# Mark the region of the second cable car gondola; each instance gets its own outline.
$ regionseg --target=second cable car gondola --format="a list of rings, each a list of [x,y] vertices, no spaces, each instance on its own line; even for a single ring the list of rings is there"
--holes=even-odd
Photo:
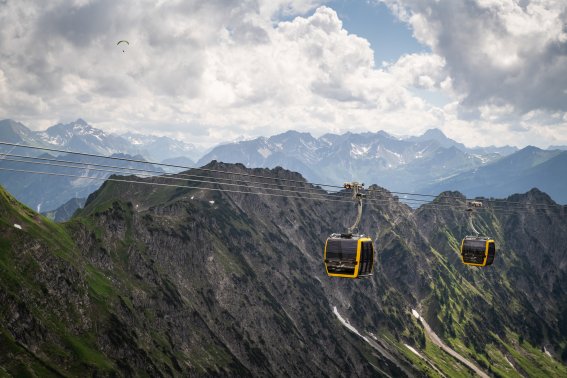
[[[358,212],[358,216],[354,224],[348,230],[346,234],[334,233],[328,237],[325,244],[324,255],[325,268],[328,275],[333,277],[354,278],[359,278],[371,276],[373,271],[374,259],[374,251],[372,239],[364,235],[353,233],[361,219],[362,211],[362,195],[358,192],[362,188],[362,184],[355,183],[344,183],[345,189],[353,189],[353,199],[357,200]]]
[[[472,221],[474,208],[478,208],[482,207],[482,202],[478,201],[471,201],[468,203],[469,223],[470,227],[476,235],[474,236],[467,236],[462,240],[460,249],[462,262],[466,265],[481,267],[485,267],[490,265],[493,263],[496,253],[495,242],[491,237],[479,236],[479,232],[475,229]]]

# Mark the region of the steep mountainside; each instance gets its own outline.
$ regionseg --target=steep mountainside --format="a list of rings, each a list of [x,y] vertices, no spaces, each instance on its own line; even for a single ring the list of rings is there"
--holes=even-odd
[[[478,270],[467,268],[459,264],[459,257],[455,252],[460,242],[458,235],[471,234],[464,212],[434,211],[425,206],[416,211],[417,222],[424,235],[444,258],[444,264],[455,265],[461,285],[455,286],[452,281],[438,280],[437,285],[441,293],[431,304],[429,310],[436,314],[438,326],[446,337],[472,344],[475,350],[492,353],[491,349],[512,332],[518,336],[518,343],[522,344],[524,339],[544,350],[551,350],[567,359],[565,319],[567,312],[567,208],[554,203],[548,195],[534,189],[523,195],[514,195],[505,200],[497,200],[485,211],[477,212],[474,218],[475,228],[482,234],[491,236],[496,240],[498,253],[495,265],[490,269]],[[454,203],[455,199],[439,197],[435,202],[441,205]],[[459,193],[445,193],[447,197]]]
[[[468,196],[502,197],[510,194],[512,190],[516,192],[523,192],[536,187],[549,194],[556,201],[563,204],[567,204],[567,194],[565,190],[567,183],[566,165],[567,161],[567,151],[555,150],[542,150],[536,147],[530,146],[500,160],[466,173],[460,174],[421,189],[420,192],[435,194],[450,188],[461,192]]]
[[[478,213],[477,228],[495,237],[499,251],[494,265],[484,270],[465,267],[458,261],[457,243],[467,232],[463,195],[446,192],[432,205],[412,210],[378,187],[368,198],[360,230],[375,238],[376,266],[374,277],[364,280],[331,279],[325,275],[321,257],[324,240],[332,232],[342,231],[352,222],[355,212],[350,202],[283,197],[150,185],[141,182],[165,183],[163,178],[142,179],[130,177],[141,184],[108,182],[90,196],[84,209],[69,222],[59,226],[23,207],[4,191],[0,199],[0,299],[4,305],[0,311],[0,366],[9,373],[33,371],[42,376],[58,373],[75,375],[98,374],[150,375],[361,376],[381,375],[398,376],[468,376],[470,370],[441,350],[412,314],[418,311],[447,345],[487,373],[502,375],[567,375],[567,367],[559,361],[566,357],[567,229],[566,210],[538,191],[512,197]],[[324,192],[306,183],[299,175],[279,168],[250,170],[241,165],[211,164],[208,168],[233,172],[232,180],[249,173],[280,180],[293,179],[296,191]],[[546,203],[546,208],[512,212],[514,203]],[[269,179],[257,179],[265,185],[275,183]]]
[[[27,128],[22,124],[13,120],[8,119],[0,120],[0,140],[7,142],[13,143],[26,144],[35,144],[39,142],[33,132]],[[0,146],[0,148],[4,149],[4,146]]]

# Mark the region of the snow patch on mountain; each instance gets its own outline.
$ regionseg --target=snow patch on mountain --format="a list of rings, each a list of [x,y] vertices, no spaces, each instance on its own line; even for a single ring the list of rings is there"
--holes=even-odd
[[[487,156],[475,154],[470,156],[472,156],[472,158],[478,159],[481,163],[483,165],[489,163],[489,162],[494,159],[491,159],[490,156]]]
[[[269,157],[272,153],[272,152],[269,148],[263,147],[264,148],[260,148],[257,150],[259,154],[265,158]]]
[[[356,328],[352,326],[349,322],[342,317],[338,311],[336,306],[333,307],[333,312],[335,315],[344,326],[352,332],[359,336],[360,337],[366,340],[366,337],[362,336]]]
[[[358,145],[351,143],[351,148],[350,153],[351,157],[356,158],[360,158],[365,157],[367,156],[370,149],[370,146],[364,145]]]

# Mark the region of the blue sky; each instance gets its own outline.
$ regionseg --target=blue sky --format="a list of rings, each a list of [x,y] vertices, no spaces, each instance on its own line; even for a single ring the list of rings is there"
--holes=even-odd
[[[431,128],[438,128],[450,137],[469,146],[504,145],[567,145],[567,2],[555,0],[526,0],[521,2],[488,0],[243,0],[176,0],[162,1],[140,0],[57,0],[49,1],[5,1],[0,8],[0,112],[3,118],[12,118],[33,129],[43,129],[54,124],[82,118],[105,131],[121,133],[131,131],[168,136],[206,147],[228,140],[272,135],[293,129],[319,136],[326,133],[385,131],[395,135],[418,135]],[[126,49],[115,45],[121,38],[131,42]]]
[[[380,66],[384,61],[389,62],[394,62],[399,59],[402,55],[410,53],[430,52],[429,48],[421,44],[413,37],[411,27],[406,23],[401,21],[396,17],[392,13],[384,3],[379,2],[347,0],[336,0],[328,3],[327,5],[336,11],[343,24],[344,28],[350,32],[358,35],[367,39],[370,43],[374,52],[375,63]]]

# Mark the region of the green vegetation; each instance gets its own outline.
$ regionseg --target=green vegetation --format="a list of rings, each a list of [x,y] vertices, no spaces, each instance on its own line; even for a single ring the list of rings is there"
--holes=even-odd
[[[452,377],[473,377],[476,375],[472,371],[440,348],[431,342],[431,340],[427,337],[426,347],[424,351],[425,356],[432,361],[433,364],[447,376]]]
[[[519,343],[516,341],[505,341],[494,335],[501,345],[504,351],[509,355],[511,360],[515,361],[520,367],[524,371],[530,376],[567,376],[567,367],[544,353],[540,348],[536,348],[526,341]],[[519,339],[518,335],[512,332],[508,332],[506,339],[509,340],[517,340]]]
[[[0,190],[0,297],[5,302],[0,309],[0,375],[146,375],[150,376],[194,374],[243,375],[282,374],[281,367],[289,363],[289,375],[307,375],[312,367],[329,369],[328,374],[395,375],[384,363],[384,355],[359,337],[346,330],[331,311],[335,305],[362,334],[370,332],[379,336],[381,345],[415,375],[471,377],[475,373],[433,343],[409,311],[415,306],[447,345],[491,375],[515,377],[525,375],[567,376],[567,367],[539,349],[542,324],[555,348],[565,348],[567,340],[551,324],[534,317],[528,294],[516,293],[518,278],[523,279],[521,288],[540,287],[512,247],[501,260],[498,254],[496,262],[504,267],[485,270],[461,266],[458,250],[466,227],[455,223],[456,214],[444,221],[442,214],[433,214],[440,227],[396,226],[404,208],[395,208],[400,214],[376,210],[376,223],[367,227],[379,230],[378,262],[374,278],[354,282],[326,280],[320,259],[320,241],[334,225],[328,215],[352,215],[352,208],[313,208],[288,201],[229,198],[220,193],[209,194],[206,201],[188,200],[188,194],[201,192],[119,183],[106,183],[75,218],[65,224],[56,224],[17,203],[10,195]],[[478,228],[502,240],[511,227],[491,213],[479,219]],[[405,345],[411,345],[420,355],[415,354]],[[270,358],[281,358],[273,366]]]
[[[92,294],[93,294],[93,298],[97,299],[99,302],[104,303],[108,301],[112,297],[114,297],[114,288],[112,282],[101,272],[94,269],[93,267],[89,266],[87,269],[88,273],[87,278],[87,282]]]
[[[106,356],[95,349],[92,348],[92,340],[84,335],[79,336],[67,335],[64,339],[68,347],[83,364],[93,368],[97,371],[103,373],[107,373],[115,369],[113,362],[109,360]],[[84,366],[78,366],[73,370],[77,369],[75,373],[80,374],[84,371]]]
[[[16,342],[8,332],[0,329],[0,377],[10,377],[14,376],[19,377],[58,377],[62,375],[60,370],[50,364],[45,362],[28,350],[22,345]]]

